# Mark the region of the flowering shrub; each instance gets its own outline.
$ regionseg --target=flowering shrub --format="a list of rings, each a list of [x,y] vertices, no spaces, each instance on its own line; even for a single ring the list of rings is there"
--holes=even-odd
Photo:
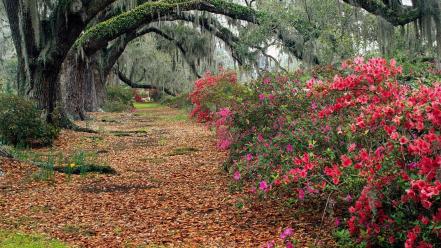
[[[347,228],[356,241],[371,247],[391,247],[395,246],[416,247],[441,247],[441,168],[441,85],[433,81],[430,86],[421,85],[416,88],[400,84],[397,79],[401,76],[402,70],[393,59],[389,62],[381,58],[366,60],[358,58],[353,61],[344,62],[334,78],[322,78],[318,75],[304,83],[288,76],[270,75],[249,86],[253,93],[247,99],[225,107],[216,115],[207,114],[219,127],[221,141],[228,137],[232,165],[230,169],[237,181],[246,180],[255,182],[253,191],[269,194],[287,192],[301,200],[311,196],[320,196],[325,193],[341,203],[349,204]]]
[[[144,102],[142,97],[139,93],[138,90],[134,89],[136,90],[133,90],[133,95],[134,101],[138,103],[142,103]]]
[[[235,72],[227,71],[223,71],[218,75],[214,75],[208,72],[200,79],[195,82],[194,90],[190,95],[190,99],[194,107],[193,111],[191,112],[191,116],[196,118],[200,122],[209,122],[213,121],[214,114],[223,107],[227,107],[233,104],[232,101],[235,101],[238,93],[242,88],[241,86],[237,84],[237,76]]]
[[[228,127],[231,125],[232,115],[230,108],[234,108],[240,106],[244,100],[249,97],[249,92],[246,87],[237,83],[237,76],[235,72],[228,71],[224,71],[217,75],[212,75],[211,73],[207,73],[204,77],[196,81],[194,90],[190,95],[190,99],[194,107],[191,116],[196,118],[200,122],[204,122],[211,126],[215,127],[218,138],[218,147],[223,150],[229,149],[232,142],[231,136]]]

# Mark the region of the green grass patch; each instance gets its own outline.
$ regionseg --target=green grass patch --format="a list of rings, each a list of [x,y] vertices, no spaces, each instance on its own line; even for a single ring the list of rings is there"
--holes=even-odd
[[[132,131],[113,131],[109,132],[111,133],[115,136],[120,137],[125,137],[137,135],[145,135],[149,132],[146,130],[134,130]]]
[[[145,158],[139,159],[144,162],[148,162],[155,165],[159,165],[165,163],[167,160],[163,158],[157,157],[152,158],[149,157]]]
[[[158,103],[134,103],[134,108],[139,110],[144,109],[149,109],[162,107],[164,105],[162,105]]]
[[[90,173],[109,174],[116,174],[116,171],[111,167],[107,165],[95,164],[98,157],[97,152],[76,151],[75,153],[69,156],[65,156],[62,152],[56,152],[38,153],[31,150],[14,150],[14,157],[22,161],[32,163],[41,169],[32,175],[32,179],[40,181],[54,181],[54,172],[69,174],[82,175]]]
[[[168,121],[184,121],[188,120],[188,114],[184,113],[180,113],[180,114],[164,116],[163,119],[163,120]]]
[[[109,166],[103,165],[85,164],[87,165],[78,165],[73,167],[67,166],[62,166],[58,167],[58,166],[54,167],[54,170],[61,173],[70,174],[80,175],[89,173],[108,174],[116,174],[116,172],[113,168]]]
[[[0,230],[0,248],[18,248],[16,247],[24,248],[67,248],[68,246],[57,240],[52,240],[46,237],[39,235],[33,235],[23,234],[18,232],[12,231]]]

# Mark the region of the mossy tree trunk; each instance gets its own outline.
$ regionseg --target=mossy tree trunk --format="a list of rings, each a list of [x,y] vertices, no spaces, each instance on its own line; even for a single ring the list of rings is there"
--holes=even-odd
[[[17,78],[19,87],[19,92],[28,96],[36,101],[38,105],[45,113],[47,121],[52,123],[55,121],[54,114],[57,109],[62,109],[61,93],[59,81],[59,75],[61,70],[61,66],[68,52],[87,24],[96,14],[115,0],[92,0],[84,4],[79,0],[73,0],[59,1],[48,18],[41,17],[37,6],[38,2],[33,0],[2,0],[11,26],[11,32],[18,58],[18,74]]]

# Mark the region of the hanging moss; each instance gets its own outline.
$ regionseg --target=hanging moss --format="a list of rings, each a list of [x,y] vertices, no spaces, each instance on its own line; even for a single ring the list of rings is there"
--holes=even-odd
[[[111,40],[123,32],[128,30],[135,29],[139,26],[173,11],[180,11],[196,9],[206,9],[218,13],[223,12],[228,14],[234,18],[244,19],[252,21],[256,21],[261,14],[257,13],[253,10],[249,8],[223,0],[207,0],[203,1],[199,0],[166,0],[158,2],[147,2],[129,11],[98,24],[88,29],[77,41],[75,45],[78,46],[83,46],[92,41],[103,40],[101,41]]]

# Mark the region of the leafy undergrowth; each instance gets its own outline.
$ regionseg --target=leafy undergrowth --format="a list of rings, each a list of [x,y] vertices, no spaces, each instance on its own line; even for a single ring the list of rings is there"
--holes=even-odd
[[[86,123],[90,127],[100,131],[100,135],[63,131],[52,149],[33,150],[38,153],[61,152],[68,158],[80,150],[96,154],[93,161],[98,164],[107,164],[118,172],[114,175],[92,173],[80,176],[56,173],[50,183],[39,180],[32,180],[32,176],[38,169],[31,165],[7,160],[1,162],[5,176],[0,178],[0,228],[15,229],[22,232],[43,233],[72,245],[89,247],[258,247],[270,240],[277,240],[282,245],[279,235],[282,227],[294,227],[294,239],[299,241],[298,247],[312,247],[316,240],[319,247],[333,247],[331,232],[327,227],[333,225],[333,220],[326,220],[322,225],[320,209],[313,203],[291,206],[276,204],[278,200],[269,198],[262,201],[256,196],[238,192],[225,173],[221,169],[227,153],[217,150],[215,134],[203,126],[187,120],[169,121],[167,117],[179,115],[181,111],[157,105],[151,105],[132,113],[96,113],[96,120]],[[115,132],[127,132],[125,136],[116,136]],[[104,119],[116,121],[100,121]]]
[[[0,248],[18,248],[16,247],[24,248],[67,248],[68,246],[59,241],[55,240],[51,240],[45,237],[37,235],[30,235],[24,234],[17,232],[12,231],[0,230]]]

